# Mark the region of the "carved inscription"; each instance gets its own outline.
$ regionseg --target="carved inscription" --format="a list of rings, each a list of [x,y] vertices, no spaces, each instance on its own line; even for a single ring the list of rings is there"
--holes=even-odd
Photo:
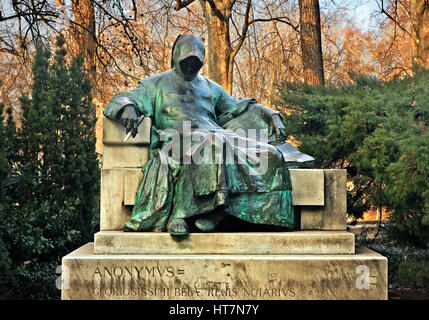
[[[231,264],[222,262],[221,267],[226,273],[225,281],[215,281],[209,278],[207,274],[201,275],[194,275],[190,278],[186,279],[182,278],[187,274],[185,268],[168,265],[148,265],[121,266],[117,265],[111,266],[103,266],[99,265],[93,270],[91,283],[87,283],[87,289],[89,294],[95,296],[128,297],[132,296],[151,297],[175,297],[179,298],[188,297],[221,297],[225,298],[232,297],[269,298],[273,297],[292,298],[296,296],[296,289],[285,287],[285,284],[275,280],[277,276],[271,273],[267,275],[267,283],[257,287],[243,285],[235,275],[230,270],[226,271],[225,268],[230,268]]]

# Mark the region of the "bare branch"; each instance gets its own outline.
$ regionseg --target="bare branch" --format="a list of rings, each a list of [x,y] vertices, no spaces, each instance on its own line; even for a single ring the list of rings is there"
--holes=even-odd
[[[176,3],[175,10],[178,11],[183,8],[187,7],[187,6],[195,1],[196,0],[176,0]]]
[[[289,21],[285,19],[289,19],[286,17],[271,17],[273,18],[259,19],[254,19],[249,22],[249,26],[250,25],[257,22],[269,22],[276,21],[287,24],[288,25],[295,31],[298,33],[299,33],[299,31],[298,26],[293,25],[290,21]]]
[[[20,57],[20,54],[15,50],[14,49],[0,48],[0,52],[5,53],[11,54],[16,56],[19,57]]]
[[[396,24],[401,30],[405,32],[409,35],[411,36],[411,33],[406,29],[390,14],[385,10],[384,4],[384,0],[381,0],[379,4],[380,13],[384,14],[387,18]]]
[[[27,13],[21,12],[11,16],[3,17],[0,13],[0,22],[1,22],[13,19],[20,18],[18,17],[34,16],[36,15],[41,16],[58,17],[58,14],[55,13],[50,11],[40,11],[38,12],[31,12]]]
[[[212,0],[204,0],[204,1],[208,2],[215,15],[225,21],[229,18],[227,17],[217,8],[216,3]],[[232,8],[233,5],[235,1],[232,1],[232,4],[229,4],[228,8]]]
[[[245,16],[245,20],[243,24],[242,31],[240,37],[239,42],[232,52],[230,56],[230,63],[232,63],[235,57],[239,51],[246,37],[249,25],[250,25],[249,22],[250,10],[252,5],[252,1],[250,0],[248,0],[246,8]]]

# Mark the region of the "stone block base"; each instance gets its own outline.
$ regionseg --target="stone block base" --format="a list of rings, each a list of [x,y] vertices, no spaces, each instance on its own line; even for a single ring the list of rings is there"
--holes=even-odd
[[[172,238],[169,233],[143,232],[101,231],[95,234],[94,252],[98,254],[355,254],[355,234],[345,231],[308,231],[277,232],[219,233],[191,233],[187,239]]]
[[[309,299],[387,299],[387,258],[365,248],[356,247],[356,254],[346,255],[197,255],[95,255],[92,242],[63,257],[62,292],[62,299],[178,299],[182,300],[203,299],[211,300],[215,299],[268,300]]]

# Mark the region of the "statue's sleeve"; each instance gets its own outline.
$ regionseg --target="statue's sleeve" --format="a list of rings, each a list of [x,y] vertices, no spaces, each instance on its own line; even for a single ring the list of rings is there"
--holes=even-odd
[[[252,98],[241,99],[237,99],[231,96],[219,85],[211,81],[210,80],[210,85],[212,93],[212,99],[217,119],[218,124],[222,126],[222,125],[231,120],[246,112],[250,104],[256,103],[256,100]]]
[[[115,95],[111,100],[104,110],[103,113],[105,116],[113,120],[117,120],[121,110],[128,105],[134,105],[139,113],[144,116],[152,118],[153,114],[155,97],[155,87],[154,83],[151,78],[147,78],[140,81],[137,87],[131,91],[125,92],[121,92]]]

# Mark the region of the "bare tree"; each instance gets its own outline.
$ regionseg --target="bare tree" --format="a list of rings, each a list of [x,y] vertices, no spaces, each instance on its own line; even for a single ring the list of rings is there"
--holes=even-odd
[[[71,30],[79,53],[84,57],[85,67],[94,89],[97,84],[96,74],[97,76],[96,67],[96,28],[94,4],[94,0],[71,0],[75,24],[76,27]]]
[[[429,70],[429,0],[377,0],[380,13],[384,14],[386,17],[412,38],[413,42],[413,63]],[[401,15],[405,15],[408,19],[401,19]]]
[[[429,69],[429,0],[410,0],[411,15],[412,25],[412,30],[413,38],[415,39],[413,49],[413,63],[417,64],[426,69]]]
[[[233,78],[234,60],[241,48],[247,36],[249,26],[257,22],[264,22],[277,21],[285,23],[296,29],[297,28],[287,17],[283,16],[264,18],[251,18],[252,4],[251,0],[245,1],[245,9],[243,15],[241,30],[233,22],[233,25],[238,35],[238,39],[231,40],[230,27],[230,23],[232,23],[232,17],[233,9],[237,2],[236,0],[199,0],[204,15],[207,28],[208,38],[208,46],[210,49],[208,53],[208,77],[223,86],[225,90],[231,94],[233,85]],[[196,0],[176,0],[176,5],[175,9],[179,10],[188,6]]]
[[[300,24],[301,44],[303,71],[304,81],[309,84],[320,85],[324,85],[325,81],[324,74],[322,49],[321,36],[320,15],[319,0],[299,0],[300,16]]]

